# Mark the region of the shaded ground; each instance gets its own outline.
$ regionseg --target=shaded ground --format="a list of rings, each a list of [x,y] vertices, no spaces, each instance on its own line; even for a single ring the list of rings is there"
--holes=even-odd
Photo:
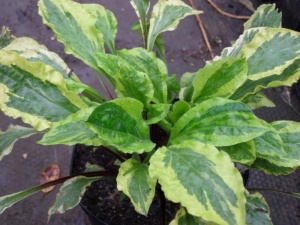
[[[13,152],[0,161],[0,196],[14,192],[37,185],[41,171],[52,163],[60,163],[63,175],[68,175],[72,148],[63,146],[47,147],[34,144],[40,137],[36,136],[28,139],[19,141],[15,146]],[[80,78],[84,82],[100,90],[95,74],[92,70],[71,56],[64,53],[62,44],[58,43],[49,29],[43,25],[40,17],[37,13],[37,0],[0,0],[0,26],[7,25],[16,37],[28,36],[33,38],[61,56]],[[176,31],[164,34],[167,58],[169,65],[169,74],[181,74],[187,71],[192,72],[197,70],[203,66],[205,61],[210,58],[194,17],[189,17],[182,22]],[[205,12],[201,17],[207,30],[215,55],[219,54],[222,48],[230,45],[230,41],[236,39],[243,30],[242,25],[244,21],[226,18],[215,11],[203,0],[195,0],[197,8]],[[47,195],[42,198],[42,194],[37,194],[22,201],[0,215],[0,225],[13,225],[22,224],[27,225],[46,224],[47,218],[47,212],[55,196],[56,188],[54,192]],[[137,35],[129,31],[132,24],[137,20],[129,1],[119,0],[102,0],[86,1],[80,0],[81,3],[97,2],[114,12],[119,22],[116,44],[117,49],[128,48],[143,44]],[[296,206],[300,205],[300,201],[286,197],[265,194],[267,199],[271,205],[271,211],[274,224],[283,225],[289,224],[293,225],[300,224],[299,219],[295,216],[299,213]],[[249,186],[276,188],[300,192],[299,182],[300,180],[299,171],[286,178],[272,176],[267,178],[259,172],[254,172],[251,178]],[[280,99],[280,94],[271,91],[267,94],[278,103],[278,110],[261,110],[256,113],[267,120],[289,119],[300,121],[300,117]],[[83,212],[78,207],[62,215],[54,215],[48,225],[64,225],[89,224],[87,219]],[[220,8],[233,14],[244,15],[252,14],[237,0],[214,0]],[[1,113],[0,118],[0,130],[5,130],[12,121]],[[26,153],[28,158],[23,158]]]

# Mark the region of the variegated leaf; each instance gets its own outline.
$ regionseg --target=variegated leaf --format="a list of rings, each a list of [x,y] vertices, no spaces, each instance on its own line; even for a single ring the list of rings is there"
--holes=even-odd
[[[177,80],[177,77],[174,73],[172,76],[168,76],[166,81],[167,85],[168,95],[168,101],[173,99],[179,96],[180,88],[180,86]]]
[[[136,13],[139,19],[139,21],[141,29],[142,36],[144,40],[146,47],[146,42],[148,31],[147,18],[147,14],[150,7],[150,1],[148,0],[130,0],[130,2],[135,10]]]
[[[185,141],[180,144],[159,148],[150,159],[150,164],[149,171],[152,178],[157,178],[167,198],[174,202],[179,202],[187,209],[188,213],[194,216],[201,217],[205,220],[214,222],[218,224],[245,224],[245,202],[244,189],[241,176],[231,161],[229,156],[224,152],[219,152],[214,146],[195,141]]]
[[[117,52],[119,63],[120,65],[124,64],[130,66],[136,70],[144,73],[148,76],[152,83],[153,87],[154,93],[152,101],[156,103],[167,103],[167,86],[166,81],[168,72],[166,66],[160,59],[156,58],[155,54],[146,50],[142,48],[136,48],[131,50],[122,50]]]
[[[197,140],[206,143],[212,144],[216,146],[229,146],[248,141],[263,134],[271,129],[271,126],[264,121],[257,118],[247,106],[243,103],[221,98],[212,98],[201,103],[190,110],[181,117],[174,126],[170,138],[170,143],[179,143],[185,140]]]
[[[8,28],[3,26],[1,31],[0,38],[0,50],[10,44],[15,38],[14,35],[13,37],[9,29]]]
[[[231,47],[225,47],[221,53],[221,57],[226,57],[230,56],[236,58],[237,58],[243,46],[251,42],[254,37],[257,33],[266,28],[252,28],[243,32],[242,36],[241,34],[240,36]]]
[[[81,110],[76,113],[71,115],[65,119],[58,122],[52,124],[51,128],[43,137],[38,143],[44,145],[51,145],[62,144],[72,146],[76,144],[84,144],[88,146],[93,145],[91,146],[96,146],[103,145],[105,142],[99,138],[97,134],[92,131],[86,126],[85,122],[91,114],[94,111],[95,107],[91,107]]]
[[[286,175],[290,174],[296,170],[296,168],[286,167],[278,166],[272,163],[265,159],[257,158],[256,159],[249,167],[253,169],[261,170],[262,171],[266,174],[271,175]]]
[[[235,145],[223,147],[218,147],[218,149],[224,151],[229,155],[232,160],[232,161],[247,165],[250,165],[255,161],[256,157],[255,147],[253,142],[252,140],[247,142],[237,144]]]
[[[300,33],[286,29],[280,28],[266,28],[257,33],[249,44],[245,45],[241,50],[239,54],[240,57],[245,57],[247,61],[248,65],[248,78],[251,80],[257,80],[269,77],[275,75],[281,75],[285,69],[286,69],[291,65],[297,60],[299,59],[300,47]],[[294,46],[291,48],[287,48],[287,46]]]
[[[193,73],[188,72],[183,74],[180,81],[180,85],[181,89],[180,88],[179,96],[180,100],[184,100],[188,102],[191,101],[193,95],[194,89],[193,85],[193,81],[195,78],[197,74],[196,72],[194,73]]]
[[[18,139],[25,138],[37,133],[34,129],[20,126],[15,126],[11,125],[5,132],[0,131],[0,161],[6,155],[8,155],[12,150],[13,146]]]
[[[138,71],[132,67],[128,67],[124,65],[123,64],[120,68],[119,72],[115,75],[116,87],[116,92],[119,98],[120,97],[130,97],[136,99],[140,101],[146,106],[148,106],[153,98],[154,92],[152,83],[148,75],[143,72]]]
[[[280,28],[281,26],[281,19],[282,15],[277,10],[275,4],[265,4],[260,6],[259,6],[251,17],[244,25],[244,30],[257,27],[267,27]]]
[[[248,107],[253,110],[263,107],[275,107],[275,104],[268,98],[263,94],[261,93],[256,93],[258,94],[250,95],[244,99],[243,100],[244,103],[247,104]]]
[[[150,178],[148,170],[148,165],[140,163],[140,162],[134,159],[129,159],[122,163],[117,177],[117,186],[118,190],[124,192],[130,199],[132,204],[133,204],[136,211],[141,214],[147,216],[149,209],[155,194],[156,179]]]
[[[200,217],[196,217],[188,213],[185,208],[180,208],[177,213],[175,218],[173,219],[169,225],[218,225],[216,224],[211,222],[205,221],[201,218]]]
[[[142,118],[143,104],[137,100],[130,98],[122,98],[107,102],[106,102],[96,108],[87,120],[87,124],[90,129],[96,133],[102,139],[119,150],[126,153],[139,153],[148,152],[152,150],[155,145],[150,141],[149,132],[149,128],[146,123]]]
[[[208,99],[215,97],[221,97],[226,98],[233,94],[235,90],[241,86],[247,78],[247,65],[245,59],[238,59],[227,57],[208,64],[203,68],[199,70],[196,74],[195,78],[193,81],[194,93],[193,91],[192,102],[195,103],[200,103]]]
[[[279,131],[273,131],[267,132],[261,136],[254,139],[257,157],[261,159],[264,159],[273,164],[280,167],[293,168],[300,166],[300,156],[299,152],[300,142],[300,124],[296,122],[288,121],[278,121],[271,124]]]
[[[26,58],[30,62],[41,62],[52,67],[63,76],[67,86],[67,89],[76,93],[77,94],[82,93],[90,99],[101,103],[105,99],[101,95],[92,88],[80,82],[79,78],[75,74],[72,70],[70,70],[64,61],[55,53],[50,51],[44,46],[38,43],[34,40],[30,38],[24,37],[22,38],[17,38],[12,41],[9,45],[4,48],[4,50],[9,50],[13,51],[17,53],[21,56]]]
[[[81,109],[87,107],[76,94],[67,90],[64,80],[61,74],[57,72],[51,67],[39,62],[29,62],[24,58],[14,52],[6,50],[1,50],[0,57],[0,108],[5,114],[14,118],[21,117],[23,121],[30,124],[37,130],[43,130],[49,127],[52,122],[56,122],[63,119]]]
[[[261,90],[265,88],[269,88],[283,86],[290,86],[298,80],[300,76],[300,58],[298,59],[297,59],[290,65],[281,72],[281,74],[275,74],[265,77],[263,77],[257,80],[252,80],[248,79],[232,96],[229,97],[232,99],[237,99],[241,100],[244,99],[250,95],[253,95],[257,93]]]
[[[99,71],[95,58],[95,53],[104,51],[104,42],[106,42],[111,51],[114,51],[114,40],[116,32],[116,20],[111,12],[100,5],[96,4],[82,4],[69,0],[39,0],[39,14],[43,17],[43,22],[49,26],[55,33],[59,41],[64,44],[66,53],[73,54],[73,55],[92,67],[96,70]]]
[[[68,210],[73,208],[77,205],[78,205],[85,191],[87,186],[88,186],[94,181],[96,181],[100,179],[100,177],[92,177],[78,176],[65,181],[63,184],[60,188],[55,200],[53,204],[50,208],[48,212],[48,222],[50,219],[51,215],[55,213],[59,213],[61,214]]]
[[[271,222],[269,206],[261,194],[257,193],[249,195],[246,195],[246,201],[247,199],[246,206],[246,224],[249,225],[272,225],[273,223]]]
[[[120,68],[118,63],[118,59],[116,55],[107,54],[102,52],[98,52],[95,56],[96,56],[96,61],[99,69],[102,74],[109,80],[113,87],[115,87],[115,76],[119,70]]]
[[[150,26],[148,36],[147,48],[150,52],[153,48],[154,42],[159,34],[166,31],[171,31],[176,29],[181,19],[182,19],[190,15],[193,15],[201,13],[201,11],[194,10],[190,7],[180,0],[174,0],[170,1],[160,0],[154,5],[150,21]]]

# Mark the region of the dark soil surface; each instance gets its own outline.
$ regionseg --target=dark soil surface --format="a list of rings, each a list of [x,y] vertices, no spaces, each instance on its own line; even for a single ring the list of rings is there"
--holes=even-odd
[[[62,176],[68,175],[72,154],[72,147],[58,146],[48,147],[34,144],[41,136],[35,136],[28,139],[19,141],[10,155],[5,157],[0,162],[0,196],[8,194],[38,185],[39,175],[46,167],[53,163],[61,164]],[[105,94],[102,90],[93,71],[71,55],[65,54],[63,45],[57,41],[53,33],[47,26],[43,25],[40,17],[37,12],[37,0],[0,0],[0,27],[5,26],[9,27],[13,34],[18,37],[27,36],[32,38],[45,45],[49,49],[59,54],[81,79],[85,83]],[[191,72],[196,71],[203,66],[205,61],[211,60],[195,19],[191,16],[182,21],[175,32],[168,32],[164,34],[166,53],[168,63],[169,75],[176,74],[180,76],[187,71]],[[201,16],[215,55],[218,55],[223,48],[229,46],[231,41],[236,39],[242,33],[244,21],[228,18],[215,11],[205,0],[194,0],[197,9],[205,11]],[[0,225],[17,225],[22,224],[26,225],[47,224],[47,211],[55,197],[56,188],[53,192],[43,197],[40,193],[30,197],[18,203],[0,215]],[[136,34],[129,31],[131,26],[137,19],[129,1],[119,0],[77,0],[82,3],[99,3],[113,11],[119,21],[116,43],[116,49],[131,48],[137,45],[141,46],[142,42]],[[300,204],[299,200],[281,196],[277,197],[272,194],[264,194],[270,205],[272,219],[275,225],[295,225],[300,224],[298,216],[299,212],[297,208]],[[257,171],[250,177],[250,186],[265,188],[275,188],[290,191],[300,192],[300,175],[298,171],[287,177],[265,176]],[[277,92],[269,91],[268,96],[276,103],[279,110],[270,109],[257,111],[258,115],[270,121],[281,119],[288,119],[300,121],[299,116],[288,106],[282,101],[280,96]],[[63,215],[53,215],[48,225],[77,225],[90,224],[81,209],[77,207]],[[284,9],[284,26],[296,29],[299,25],[299,0],[286,1],[282,0],[275,1]],[[250,11],[237,0],[213,0],[220,8],[227,12],[238,15],[251,15]],[[0,113],[0,129],[5,131],[12,120]],[[262,2],[270,2],[261,0],[252,0],[255,8]],[[293,7],[286,9],[287,3],[294,3]],[[18,119],[17,123],[21,123]]]

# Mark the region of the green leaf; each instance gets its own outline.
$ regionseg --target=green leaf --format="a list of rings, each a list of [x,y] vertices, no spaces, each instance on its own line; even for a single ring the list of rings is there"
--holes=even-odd
[[[201,69],[197,72],[194,80],[193,81],[194,93],[193,91],[192,102],[195,103],[200,103],[205,100],[215,97],[220,97],[227,98],[231,96],[237,88],[241,86],[247,78],[247,65],[245,59],[238,59],[227,57],[222,59],[218,60],[206,65],[203,69]]]
[[[151,104],[148,106],[147,123],[148,124],[154,124],[159,122],[164,119],[167,115],[171,106],[170,104]]]
[[[116,55],[107,54],[102,52],[98,52],[95,56],[96,56],[96,61],[99,69],[102,74],[109,80],[113,87],[115,87],[115,76],[119,70],[120,68],[118,63],[118,59]]]
[[[190,101],[191,101],[193,95],[194,89],[193,85],[193,81],[195,78],[197,74],[198,73],[191,73],[187,72],[182,75],[180,82],[180,87],[181,87],[180,91],[179,96],[181,100]]]
[[[188,213],[185,208],[180,208],[177,213],[175,218],[173,219],[169,225],[217,225],[214,223],[205,221],[201,218],[200,217],[196,217]]]
[[[171,31],[176,29],[180,21],[184,18],[190,15],[194,15],[202,12],[194,10],[190,7],[180,0],[164,1],[166,0],[160,0],[154,5],[150,21],[150,26],[148,36],[147,48],[150,52],[153,48],[154,42],[159,34],[166,31]]]
[[[263,107],[275,107],[275,104],[263,94],[261,93],[255,93],[257,94],[247,96],[243,101],[249,108],[253,110]]]
[[[150,7],[150,1],[148,0],[130,0],[130,2],[133,7],[134,8],[139,20],[142,35],[145,45],[147,42],[147,37],[148,31],[147,18],[147,14]]]
[[[258,119],[246,105],[240,102],[219,98],[212,98],[201,103],[190,110],[181,117],[174,126],[170,138],[170,143],[179,143],[185,140],[197,140],[206,143],[212,144],[216,146],[229,146],[248,141],[263,134],[271,129],[270,125],[265,122],[265,121]]]
[[[71,115],[65,119],[58,122],[52,124],[51,128],[43,137],[38,143],[44,145],[51,145],[62,144],[70,146],[81,143],[81,144],[96,146],[103,145],[105,142],[99,138],[97,134],[92,131],[86,126],[85,122],[91,114],[94,111],[95,107],[91,107],[86,109],[81,110],[76,113]]]
[[[156,58],[155,54],[146,50],[142,48],[135,48],[131,50],[122,50],[117,52],[119,64],[124,64],[132,67],[133,70],[136,70],[144,73],[148,76],[152,83],[154,91],[154,95],[152,101],[156,103],[167,103],[167,86],[166,81],[168,73],[166,66],[160,59]]]
[[[246,201],[247,199],[246,206],[246,224],[249,225],[272,225],[271,219],[270,216],[270,212],[269,207],[267,203],[261,194],[257,193],[249,195],[246,195]]]
[[[180,90],[180,86],[177,80],[177,76],[175,74],[166,78],[168,79],[166,80],[167,84],[168,96],[168,100],[172,100],[175,98],[173,97],[178,97],[179,95]]]
[[[104,52],[104,42],[106,42],[111,51],[114,51],[114,46],[113,42],[116,31],[116,21],[113,14],[100,5],[96,4],[82,4],[69,0],[39,0],[39,14],[43,17],[43,22],[49,26],[53,30],[56,35],[58,40],[64,44],[66,53],[72,54],[76,57],[80,59],[88,65],[99,71],[95,58],[95,53],[100,52]]]
[[[152,83],[149,77],[145,73],[137,71],[133,67],[129,67],[125,66],[122,65],[119,71],[116,75],[115,77],[116,85],[116,92],[119,98],[120,97],[130,97],[136,99],[140,101],[146,106],[148,106],[153,98],[154,92]]]
[[[253,142],[252,140],[247,142],[236,144],[237,145],[228,146],[218,147],[218,149],[224,151],[229,155],[232,160],[232,161],[247,165],[250,165],[255,161],[256,157],[255,147]]]
[[[15,38],[16,37],[12,36],[10,31],[7,27],[3,26],[2,29],[0,36],[0,49],[4,48],[5,47],[11,43]]]
[[[219,152],[214,146],[195,141],[185,141],[180,144],[159,148],[150,159],[150,164],[149,171],[152,178],[157,178],[167,199],[180,204],[187,209],[188,213],[194,216],[201,217],[205,220],[214,222],[218,224],[245,224],[245,202],[244,189],[241,176],[231,161],[229,156],[223,152]]]
[[[49,127],[52,122],[56,122],[63,119],[81,109],[87,107],[76,93],[68,91],[62,75],[56,71],[51,67],[39,62],[29,62],[24,58],[14,52],[6,50],[1,50],[0,59],[0,108],[5,114],[14,118],[21,117],[23,121],[30,124],[37,130],[43,130]]]
[[[12,150],[13,146],[17,140],[21,138],[25,138],[37,133],[39,133],[38,132],[31,128],[24,127],[20,126],[15,126],[12,125],[4,132],[3,133],[0,129],[0,161],[6,155],[8,155]]]
[[[169,120],[174,124],[178,121],[178,119],[188,111],[189,111],[191,107],[186,101],[180,101],[182,100],[175,102],[172,106],[172,108],[168,115]]]
[[[65,181],[63,184],[60,188],[55,200],[53,204],[50,208],[48,212],[48,222],[50,219],[51,215],[55,213],[59,213],[61,214],[68,210],[73,208],[77,205],[78,205],[85,191],[87,186],[88,186],[94,181],[96,181],[100,179],[100,177],[92,177],[78,176]]]
[[[152,150],[155,145],[150,141],[149,132],[149,128],[146,123],[142,118],[143,104],[137,100],[129,98],[122,98],[107,102],[97,107],[87,120],[87,124],[90,129],[99,135],[100,138],[108,142],[108,144],[113,146],[117,148],[121,151],[127,153],[139,153],[148,152]]]
[[[256,34],[250,43],[244,46],[239,54],[240,57],[245,57],[247,61],[248,65],[248,78],[251,80],[258,80],[269,76],[276,75],[281,75],[285,69],[291,65],[297,60],[299,60],[300,42],[300,33],[286,29],[280,28],[267,28],[262,30]],[[294,46],[292,47],[286,47],[288,46]]]
[[[123,191],[130,199],[136,211],[141,214],[147,216],[149,209],[155,194],[156,179],[150,178],[148,170],[148,165],[141,163],[134,159],[129,159],[121,164],[117,178],[117,187],[119,191]]]
[[[267,27],[280,28],[281,26],[281,20],[282,14],[277,11],[276,6],[275,4],[266,4],[258,7],[257,9],[251,17],[244,25],[244,30],[251,29],[249,28],[263,27]]]

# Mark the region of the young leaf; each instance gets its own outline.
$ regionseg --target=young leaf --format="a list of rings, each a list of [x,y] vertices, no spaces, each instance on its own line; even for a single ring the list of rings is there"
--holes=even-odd
[[[14,52],[6,50],[1,50],[0,59],[0,97],[1,95],[0,108],[5,114],[14,118],[21,117],[23,121],[30,124],[37,130],[43,130],[49,127],[51,123],[63,119],[82,108],[87,107],[75,93],[70,92],[66,89],[66,85],[62,76],[51,67],[39,62],[29,62],[24,58]]]
[[[88,186],[94,181],[96,181],[100,179],[100,177],[92,177],[78,176],[65,181],[63,184],[60,188],[55,200],[53,204],[50,208],[48,212],[48,222],[50,219],[51,215],[55,213],[59,213],[61,214],[65,212],[67,210],[74,208],[80,201],[82,196],[85,191],[87,186]]]
[[[145,73],[148,76],[152,83],[154,91],[154,95],[152,101],[156,103],[167,103],[167,86],[166,81],[168,73],[166,66],[160,59],[156,58],[155,54],[146,50],[142,48],[136,48],[131,50],[122,50],[117,52],[118,57],[120,65],[124,64],[132,67],[132,69]]]
[[[150,1],[148,0],[130,0],[130,2],[133,7],[134,8],[137,15],[138,16],[141,29],[142,36],[144,41],[146,47],[147,39],[148,30],[147,21],[147,14],[150,7]]]
[[[147,123],[148,124],[154,124],[159,122],[164,119],[167,115],[169,111],[171,104],[151,104],[148,106]]]
[[[194,89],[193,85],[193,81],[195,78],[197,74],[198,73],[191,73],[187,72],[182,75],[180,82],[180,87],[181,87],[179,95],[180,100],[191,101],[193,95]]]
[[[0,161],[6,155],[7,155],[11,152],[16,141],[20,139],[21,138],[25,138],[37,133],[39,133],[38,132],[31,128],[24,127],[20,126],[15,126],[11,125],[5,132],[0,131]]]
[[[133,159],[129,159],[121,164],[117,178],[117,187],[119,191],[123,191],[130,199],[136,211],[141,214],[147,216],[149,209],[155,194],[156,179],[150,178],[148,170],[148,165],[139,162]]]
[[[270,212],[269,207],[267,203],[261,194],[257,193],[249,195],[246,195],[246,201],[247,199],[246,206],[246,224],[249,225],[260,225],[258,224],[265,225],[272,225],[271,219],[270,216]]]
[[[152,178],[157,178],[167,198],[174,202],[179,203],[187,209],[188,213],[194,216],[201,217],[205,220],[214,222],[218,224],[245,224],[245,202],[244,189],[241,176],[231,161],[229,156],[223,152],[219,152],[214,146],[195,141],[185,141],[180,144],[159,148],[150,159],[150,164],[149,171]]]
[[[174,98],[179,96],[180,88],[180,86],[177,80],[177,78],[175,74],[171,75],[173,76],[168,76],[166,80],[168,93],[168,101],[171,100],[175,99]]]
[[[87,145],[99,146],[105,143],[101,138],[99,138],[97,134],[92,131],[86,126],[85,122],[91,114],[94,111],[95,107],[88,107],[90,108],[83,109],[76,113],[71,115],[65,119],[58,122],[52,124],[51,129],[45,134],[41,140],[36,143],[44,145],[51,145],[62,144],[72,146],[79,143]]]
[[[174,144],[182,142],[184,140],[196,140],[218,146],[229,146],[248,141],[263,134],[271,129],[271,126],[264,121],[257,118],[247,106],[240,102],[219,98],[212,98],[201,103],[190,110],[181,117],[174,126],[174,127],[171,133],[170,142]]]
[[[237,145],[228,146],[218,147],[218,149],[224,151],[229,155],[232,160],[232,161],[247,165],[250,165],[255,161],[256,157],[255,147],[253,142],[252,140],[247,142],[236,144]]]
[[[286,69],[295,62],[295,61],[299,59],[300,43],[300,33],[293,31],[281,28],[266,28],[257,33],[249,44],[245,45],[241,50],[238,57],[245,57],[247,61],[248,65],[248,78],[251,80],[257,80],[271,76],[276,75],[281,75],[285,69]],[[293,46],[293,48],[287,48],[287,46]]]
[[[252,16],[251,17],[244,25],[244,30],[251,29],[249,28],[263,27],[267,27],[280,28],[281,26],[281,17],[282,17],[281,13],[279,13],[275,7],[275,4],[266,4],[259,6]]]
[[[39,6],[39,14],[43,17],[43,22],[49,26],[55,33],[59,41],[64,44],[66,53],[72,54],[96,70],[99,71],[95,58],[95,53],[100,52],[104,52],[104,42],[106,42],[111,51],[114,52],[114,44],[113,44],[116,32],[116,20],[111,12],[110,12],[100,5],[92,4],[82,4],[69,0],[40,0],[38,4]]]
[[[180,21],[184,18],[190,15],[194,15],[202,12],[194,10],[190,7],[180,0],[174,0],[170,1],[160,0],[154,5],[150,21],[150,26],[148,36],[147,48],[150,52],[153,48],[154,42],[159,34],[166,31],[171,31],[176,29]]]
[[[137,153],[148,152],[152,150],[155,145],[150,141],[149,132],[149,128],[146,123],[142,118],[143,104],[137,100],[129,98],[122,98],[107,102],[106,102],[96,108],[87,120],[87,124],[90,129],[99,135],[99,137],[108,143],[108,145],[111,145],[117,148],[121,151],[127,153]]]
[[[169,120],[174,124],[178,121],[178,119],[188,111],[189,111],[191,107],[186,101],[181,101],[181,100],[174,103],[171,110],[168,115]]]
[[[238,88],[244,83],[247,78],[247,65],[245,59],[238,59],[227,57],[222,59],[218,60],[206,65],[203,69],[201,69],[197,72],[194,80],[193,81],[194,93],[193,91],[192,102],[195,103],[200,103],[205,100],[209,99],[213,97],[220,97],[227,98],[234,93],[234,91]]]
[[[122,65],[119,71],[115,76],[116,86],[116,92],[119,98],[120,97],[130,97],[136,99],[140,101],[145,105],[143,106],[148,106],[153,98],[154,92],[152,83],[146,73],[140,72],[136,70],[132,67],[128,67],[124,65]]]

